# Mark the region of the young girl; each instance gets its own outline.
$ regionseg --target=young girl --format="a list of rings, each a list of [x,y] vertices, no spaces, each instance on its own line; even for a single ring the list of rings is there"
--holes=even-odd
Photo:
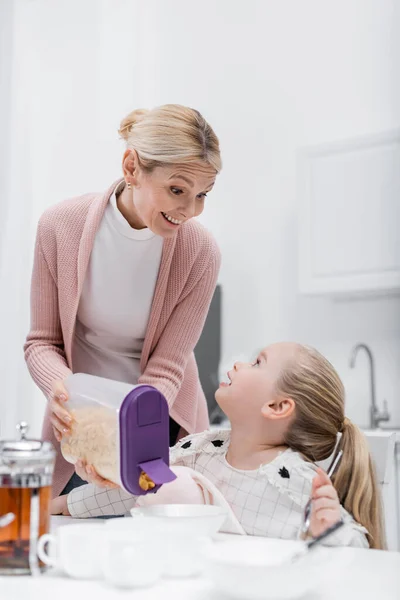
[[[216,393],[216,400],[230,421],[232,430],[209,431],[188,436],[171,448],[170,462],[179,474],[179,467],[187,467],[207,478],[226,500],[243,530],[250,535],[296,539],[301,528],[305,505],[312,496],[311,520],[308,535],[315,537],[342,518],[345,525],[326,540],[326,544],[381,548],[385,546],[378,489],[366,441],[362,433],[344,414],[344,388],[338,375],[330,363],[314,349],[291,343],[281,343],[266,347],[253,364],[236,363],[228,375],[230,383],[222,383]],[[137,499],[120,488],[113,489],[88,466],[80,465],[77,470],[81,477],[88,479],[91,483],[53,501],[53,513],[70,514],[75,517],[124,514],[137,503]],[[157,494],[143,497],[141,502],[159,503],[184,501],[178,473],[178,480],[162,487]],[[315,463],[334,457],[341,449],[344,453],[331,481]]]

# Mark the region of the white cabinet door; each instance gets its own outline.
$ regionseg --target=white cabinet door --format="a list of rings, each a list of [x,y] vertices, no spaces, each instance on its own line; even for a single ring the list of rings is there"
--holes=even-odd
[[[307,294],[349,294],[361,292],[400,290],[400,130],[391,133],[304,149],[299,152],[298,171],[299,274],[300,292]]]

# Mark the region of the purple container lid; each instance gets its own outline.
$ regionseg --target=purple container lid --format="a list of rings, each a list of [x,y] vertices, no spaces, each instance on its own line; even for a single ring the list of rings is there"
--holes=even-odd
[[[120,437],[120,476],[123,487],[130,493],[136,495],[143,495],[149,493],[155,493],[163,484],[176,479],[176,475],[169,469],[169,414],[167,401],[164,397],[156,388],[146,385],[140,385],[131,391],[126,397],[121,405],[119,413]],[[146,472],[156,485],[152,490],[145,491],[139,485],[139,476],[142,471]]]

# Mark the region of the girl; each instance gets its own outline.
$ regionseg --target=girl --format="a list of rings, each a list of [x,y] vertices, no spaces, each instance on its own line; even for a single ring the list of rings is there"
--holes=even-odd
[[[230,383],[222,383],[216,393],[216,400],[230,421],[232,430],[206,432],[185,437],[171,449],[171,465],[188,467],[206,477],[225,498],[246,534],[293,539],[298,537],[306,502],[312,497],[311,521],[308,534],[315,537],[342,518],[346,525],[326,540],[327,544],[378,548],[383,549],[385,545],[378,488],[366,441],[362,433],[344,414],[344,388],[333,366],[316,350],[293,343],[281,343],[266,347],[253,364],[236,363],[228,375]],[[53,503],[53,512],[85,517],[107,514],[123,514],[135,505],[136,499],[119,488],[107,491],[108,506],[104,506],[104,481],[89,468],[82,464],[77,470],[92,483]],[[151,503],[168,501],[182,502],[191,489],[185,482],[183,498],[179,475],[177,481],[162,487],[158,494],[145,496]],[[331,480],[315,464],[334,456],[342,449],[344,455]]]

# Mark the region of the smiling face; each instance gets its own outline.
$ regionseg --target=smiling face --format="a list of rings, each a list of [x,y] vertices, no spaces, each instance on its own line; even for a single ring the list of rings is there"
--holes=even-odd
[[[127,161],[127,173],[124,178],[133,185],[131,190],[124,190],[131,194],[131,205],[135,214],[134,225],[136,229],[147,227],[157,235],[168,237],[174,235],[180,226],[192,218],[200,215],[204,209],[205,198],[215,184],[216,170],[206,163],[196,163],[184,165],[171,165],[155,167],[152,171],[148,172],[140,167],[135,156],[128,152]]]
[[[276,384],[280,375],[287,364],[296,357],[298,350],[297,344],[287,343],[279,343],[270,346],[261,351],[254,363],[236,363],[228,373],[229,383],[222,383],[215,395],[216,401],[232,423],[239,423],[245,421],[256,421],[262,416],[272,418],[279,416],[290,416],[294,408],[294,403],[291,399],[279,398],[276,391]]]

